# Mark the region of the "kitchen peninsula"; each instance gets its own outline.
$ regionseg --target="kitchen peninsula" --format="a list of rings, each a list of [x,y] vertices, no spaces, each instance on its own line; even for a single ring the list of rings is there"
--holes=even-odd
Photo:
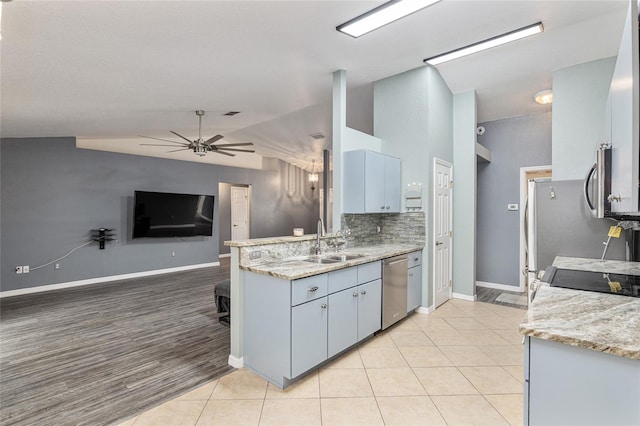
[[[322,256],[309,256],[318,240],[316,235],[300,237],[283,237],[224,242],[232,248],[231,269],[231,353],[228,363],[237,367],[247,367],[282,388],[329,359],[353,346],[381,328],[382,276],[381,260],[399,255],[411,254],[408,266],[414,268],[422,263],[421,243],[384,243],[350,248],[337,252],[334,247],[337,235],[329,235],[320,239]]]
[[[519,328],[525,336],[525,425],[549,424],[620,425],[640,424],[640,315],[640,298],[542,285]],[[638,262],[604,261],[588,259],[557,257],[553,266],[566,269],[604,273],[623,273],[640,276],[640,266]]]

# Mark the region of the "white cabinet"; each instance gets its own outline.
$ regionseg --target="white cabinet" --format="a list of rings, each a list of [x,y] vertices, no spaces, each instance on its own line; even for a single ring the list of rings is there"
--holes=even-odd
[[[245,366],[280,387],[284,387],[292,380],[381,329],[381,261],[376,261],[306,278],[289,281],[247,271],[243,271],[243,325],[244,329],[243,350],[243,362]]]
[[[401,172],[399,159],[376,152],[367,150],[347,151],[343,155],[343,163],[344,171],[343,175],[344,201],[343,207],[344,213],[395,213],[400,212],[401,196]]]
[[[542,339],[527,337],[525,341],[525,356],[524,425],[640,425],[640,360],[632,359]]]
[[[410,313],[421,305],[422,291],[422,269],[421,265],[422,255],[422,251],[416,251],[408,254],[407,287],[407,313]]]

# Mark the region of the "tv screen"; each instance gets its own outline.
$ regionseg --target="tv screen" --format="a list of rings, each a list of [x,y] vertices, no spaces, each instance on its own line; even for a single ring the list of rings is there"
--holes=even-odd
[[[158,192],[135,191],[134,200],[134,211],[133,238],[159,238],[205,236],[212,236],[213,228],[213,217],[214,195],[166,193]]]

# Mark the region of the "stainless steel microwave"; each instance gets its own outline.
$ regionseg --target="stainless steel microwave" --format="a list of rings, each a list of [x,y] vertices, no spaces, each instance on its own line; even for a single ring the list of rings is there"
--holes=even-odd
[[[597,150],[596,157],[596,161],[586,175],[584,183],[584,193],[585,201],[589,210],[590,210],[594,217],[599,218],[611,217],[611,176],[612,154],[611,145],[603,145]]]

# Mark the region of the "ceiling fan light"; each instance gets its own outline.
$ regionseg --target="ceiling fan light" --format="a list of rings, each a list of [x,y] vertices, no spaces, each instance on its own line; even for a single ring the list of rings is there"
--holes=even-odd
[[[544,28],[542,22],[537,23],[496,36],[464,47],[425,59],[422,61],[433,66],[465,56],[469,55],[514,41],[536,34],[543,32]]]
[[[543,105],[550,104],[553,102],[553,93],[551,89],[548,89],[537,92],[533,97],[536,103]]]
[[[417,11],[433,4],[441,0],[392,0],[336,27],[336,30],[355,38],[359,37],[365,34],[411,14]]]

